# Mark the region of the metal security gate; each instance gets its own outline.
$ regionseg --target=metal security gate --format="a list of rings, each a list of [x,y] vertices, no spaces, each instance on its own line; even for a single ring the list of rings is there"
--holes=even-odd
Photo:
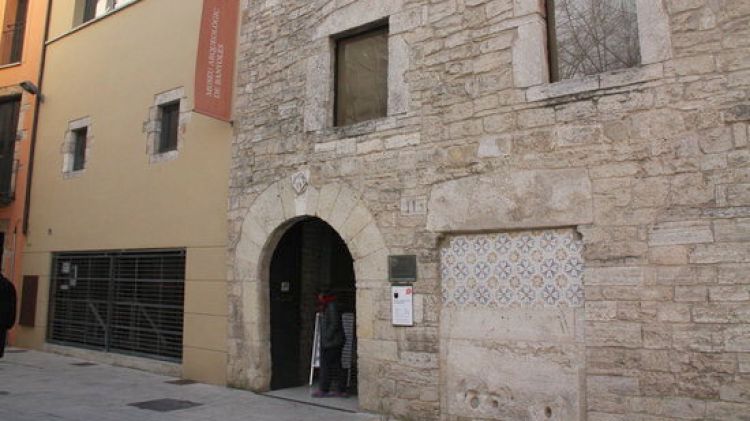
[[[185,256],[185,250],[166,250],[162,251],[144,251],[61,253],[53,255],[53,272],[50,296],[50,321],[48,331],[48,340],[54,343],[177,361],[181,360],[182,350]]]

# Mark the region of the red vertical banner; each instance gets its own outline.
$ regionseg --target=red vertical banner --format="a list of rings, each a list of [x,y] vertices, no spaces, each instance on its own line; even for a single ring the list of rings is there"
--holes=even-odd
[[[195,83],[195,111],[225,121],[230,121],[232,113],[232,99],[239,6],[239,0],[204,0],[198,46]]]

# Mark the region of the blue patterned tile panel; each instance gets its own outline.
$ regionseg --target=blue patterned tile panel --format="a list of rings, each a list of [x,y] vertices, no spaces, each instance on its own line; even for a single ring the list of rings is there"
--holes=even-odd
[[[445,306],[490,306],[505,307],[509,306],[580,307],[584,304],[582,242],[573,229],[553,229],[547,230],[453,236],[441,251],[442,296]]]

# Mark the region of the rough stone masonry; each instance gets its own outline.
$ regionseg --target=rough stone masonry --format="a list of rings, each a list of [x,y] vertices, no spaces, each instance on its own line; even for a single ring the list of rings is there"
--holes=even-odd
[[[244,0],[243,4],[230,201],[230,284],[229,379],[236,386],[263,390],[269,383],[267,275],[268,256],[284,229],[304,215],[321,217],[342,235],[355,258],[361,408],[403,419],[750,420],[750,98],[750,3],[746,0],[638,0],[641,66],[552,84],[548,79],[545,2],[532,0]],[[388,116],[342,128],[333,126],[333,40],[336,35],[386,18],[388,22]],[[390,254],[418,255],[414,327],[392,327],[386,257]]]

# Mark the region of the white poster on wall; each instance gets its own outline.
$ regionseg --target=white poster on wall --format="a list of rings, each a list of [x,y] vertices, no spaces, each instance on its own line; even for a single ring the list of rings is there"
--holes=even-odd
[[[392,286],[392,324],[395,326],[413,326],[413,286]]]

